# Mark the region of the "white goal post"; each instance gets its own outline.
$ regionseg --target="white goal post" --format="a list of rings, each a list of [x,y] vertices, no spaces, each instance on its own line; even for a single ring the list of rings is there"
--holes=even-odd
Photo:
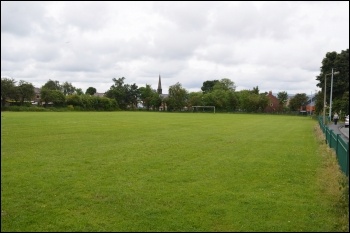
[[[214,114],[215,112],[215,106],[192,106],[193,110],[191,111],[194,112],[196,110],[200,110],[198,109],[203,108],[203,112],[204,110],[204,108],[213,108]]]

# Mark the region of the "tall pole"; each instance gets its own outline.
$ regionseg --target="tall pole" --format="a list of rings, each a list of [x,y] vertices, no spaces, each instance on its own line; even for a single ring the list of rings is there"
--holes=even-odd
[[[332,105],[332,96],[333,82],[333,69],[332,67],[331,79],[331,83],[330,98],[330,103],[329,116],[330,121],[331,119]]]
[[[323,116],[323,125],[325,125],[325,118],[326,104],[326,79],[327,75],[325,75],[324,86],[324,101]]]

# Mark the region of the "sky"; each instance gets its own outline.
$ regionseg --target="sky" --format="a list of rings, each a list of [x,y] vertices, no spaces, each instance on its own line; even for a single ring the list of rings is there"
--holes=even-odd
[[[135,84],[139,87],[145,87],[146,83],[156,90],[158,86],[158,77],[161,76],[163,94],[167,94],[169,87],[178,83],[189,92],[201,91],[202,83],[209,80],[219,80],[226,78],[234,82],[237,91],[259,88],[260,93],[272,91],[276,93],[285,91],[289,94],[305,93],[311,95],[320,90],[316,85],[323,59],[328,52],[340,52],[349,48],[349,1],[283,1],[279,2],[199,1],[139,1],[90,1],[86,2],[62,1],[39,2],[17,1],[1,1],[1,77],[13,78],[17,83],[21,80],[32,83],[36,87],[40,87],[50,80],[69,83],[85,92],[88,87],[94,87],[100,93],[106,92],[114,83],[112,79],[124,77],[124,84]]]

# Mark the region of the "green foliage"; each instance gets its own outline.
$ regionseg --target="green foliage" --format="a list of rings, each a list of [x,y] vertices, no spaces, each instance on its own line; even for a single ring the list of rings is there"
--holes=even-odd
[[[181,111],[179,110],[181,110],[186,106],[188,98],[188,94],[187,90],[182,87],[182,86],[178,81],[176,84],[169,87],[169,95],[167,101],[167,105],[169,110]]]
[[[75,93],[76,89],[71,83],[65,82],[64,82],[62,86],[63,94],[66,95],[71,95]]]
[[[45,108],[37,106],[26,106],[19,105],[15,106],[8,106],[3,108],[2,110],[5,111],[22,112],[43,112],[50,111],[50,109]]]
[[[204,95],[203,92],[191,92],[190,94],[189,92],[188,99],[188,107],[195,106],[202,106],[204,105],[203,100]]]
[[[8,99],[14,99],[16,94],[16,84],[15,86],[16,81],[12,78],[5,78],[1,77],[1,105],[2,107],[5,106],[7,98]]]
[[[70,110],[74,110],[74,106],[73,105],[69,105],[66,107]]]
[[[267,107],[269,99],[268,98],[265,93],[260,94],[256,94],[256,89],[252,91],[250,90],[244,90],[237,92],[238,100],[239,104],[238,105],[240,110],[246,112],[263,112],[266,107]]]
[[[21,80],[20,81],[18,87],[17,86],[21,102],[23,103],[25,101],[31,101],[31,100],[35,95],[34,87],[31,83]]]
[[[289,106],[292,112],[293,111],[297,111],[301,110],[301,108],[305,110],[306,103],[308,99],[307,95],[304,93],[297,93],[295,96],[290,99]]]
[[[56,80],[57,81],[54,81],[50,79],[49,80],[49,81],[45,83],[42,87],[42,89],[54,90],[58,90],[58,91],[62,90],[62,86],[58,83],[60,82]]]
[[[144,107],[146,107],[147,110],[149,110],[151,105],[150,103],[151,99],[152,92],[153,92],[150,85],[148,84],[146,84],[146,87],[140,87],[139,90],[140,94],[140,98]]]
[[[81,97],[81,95],[75,94],[71,95],[66,96],[66,104],[69,105],[78,106],[82,106]]]
[[[41,101],[44,102],[44,106],[47,107],[49,103],[52,103],[57,106],[64,106],[65,102],[65,97],[63,93],[61,91],[57,90],[53,90],[45,88],[42,88],[41,91]]]
[[[96,88],[92,87],[88,87],[90,88],[87,88],[86,92],[84,93],[90,95],[94,95],[97,91],[96,92]]]
[[[333,77],[332,106],[334,102],[338,103],[342,102],[344,103],[349,100],[349,49],[340,51],[342,53],[332,52],[328,52],[322,62],[321,70],[320,75],[316,77],[316,80],[319,81],[316,86],[322,89],[322,97],[326,91],[326,98],[329,106],[329,101],[331,86],[331,79],[332,67],[334,72],[339,72],[339,74],[333,75]],[[316,112],[323,112],[323,99],[317,98],[316,108]],[[341,104],[338,106],[342,108],[338,111],[340,111],[348,113],[349,109],[347,104]],[[325,86],[325,78],[326,80],[326,90],[324,90]]]
[[[213,87],[213,90],[218,90],[231,91],[235,91],[236,86],[235,86],[234,82],[227,78],[224,78],[222,79],[218,82],[215,83]]]
[[[51,90],[52,99],[53,97],[52,101],[55,106],[64,106],[65,104],[65,96],[61,91],[57,90],[53,90],[52,92]]]
[[[212,91],[215,84],[219,82],[219,80],[208,80],[204,82],[203,83],[203,87],[202,85],[201,89],[203,92],[204,93],[208,93]]]
[[[84,94],[82,89],[80,88],[76,88],[75,92],[76,92],[77,95],[83,95]]]
[[[115,82],[114,83],[106,93],[106,97],[116,100],[120,108],[125,110],[129,108],[130,109],[135,109],[137,105],[137,103],[139,96],[139,91],[138,87],[135,83],[131,85],[127,84],[123,84],[125,79],[124,77],[118,79],[115,78],[111,79]]]
[[[277,98],[279,101],[280,106],[281,108],[285,107],[288,100],[288,93],[284,91],[280,92],[277,93]]]
[[[147,83],[145,87],[140,87],[138,90],[140,98],[141,101],[144,107],[148,110],[150,110],[150,108],[154,108],[158,109],[161,104],[161,100],[156,90],[151,89],[151,86],[148,84]]]

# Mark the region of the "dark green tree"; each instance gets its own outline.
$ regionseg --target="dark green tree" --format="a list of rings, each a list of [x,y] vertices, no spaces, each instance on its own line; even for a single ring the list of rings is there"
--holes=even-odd
[[[85,94],[93,96],[91,95],[93,95],[97,92],[96,88],[92,87],[89,87],[89,89],[88,87],[85,93]]]
[[[57,90],[61,91],[62,89],[61,84],[60,86],[59,81],[54,81],[50,79],[50,80],[43,85],[42,88],[50,90]]]
[[[307,101],[308,99],[307,95],[304,93],[297,93],[295,96],[290,99],[289,104],[289,106],[292,112],[293,111],[305,110]]]
[[[66,97],[66,95],[71,95],[75,93],[76,89],[71,83],[68,83],[67,81],[63,83],[62,86],[63,93]]]
[[[161,98],[161,97],[156,90],[154,90],[151,97],[150,103],[152,107],[152,109],[158,110],[161,105],[162,105],[162,101],[166,101],[165,100]]]
[[[317,86],[322,89],[322,94],[324,97],[324,92],[326,92],[326,101],[329,106],[330,91],[331,89],[331,74],[333,68],[333,72],[339,72],[339,74],[333,75],[332,105],[332,110],[339,112],[345,112],[348,114],[349,110],[347,102],[348,102],[349,96],[348,92],[349,88],[349,49],[345,49],[347,50],[342,50],[339,54],[335,51],[327,53],[325,57],[322,61],[321,71],[320,75],[316,76],[316,80],[318,81]],[[323,98],[317,98],[316,107],[316,112],[321,113],[323,110]],[[324,90],[325,84],[325,76],[327,73],[326,84],[326,90]],[[333,110],[333,104],[336,103],[336,104]]]
[[[77,88],[75,91],[76,94],[79,95],[83,95],[84,93],[82,89],[81,88]]]
[[[127,107],[127,102],[125,101],[126,91],[124,87],[124,82],[125,78],[123,77],[117,79],[115,78],[112,79],[114,83],[106,93],[106,97],[111,98],[116,100],[118,104],[121,109],[126,109]]]
[[[252,93],[257,94],[259,94],[259,90],[258,86],[254,87],[253,88]]]
[[[204,82],[203,83],[203,87],[202,85],[201,89],[203,92],[204,93],[208,93],[212,91],[215,84],[219,82],[219,80],[208,80]]]
[[[66,96],[66,104],[69,105],[73,105],[74,107],[78,106],[82,106],[81,97],[82,96],[77,94],[74,94]]]
[[[114,83],[106,93],[106,97],[111,98],[116,100],[120,108],[124,110],[127,109],[132,109],[136,108],[138,99],[139,99],[139,92],[138,87],[135,83],[131,85],[129,84],[124,84],[124,82],[125,78],[123,77],[118,79],[115,78],[111,79],[115,82]]]
[[[5,106],[6,102],[6,100],[10,99],[14,99],[14,98],[16,94],[16,86],[15,84],[16,82],[13,78],[9,78],[1,77],[1,105],[2,107]]]
[[[134,109],[137,107],[137,103],[140,95],[138,87],[135,83],[131,85],[128,84],[124,85],[125,91],[125,100],[128,104],[129,108]]]
[[[167,102],[168,109],[171,110],[180,111],[187,105],[188,95],[188,91],[184,88],[182,86],[178,81],[176,84],[169,87],[169,94]]]
[[[203,103],[203,96],[204,96],[203,92],[191,92],[190,94],[189,92],[188,99],[188,105],[187,105],[188,107],[197,106],[201,106],[205,105]]]
[[[235,91],[236,86],[235,86],[234,82],[227,78],[224,78],[214,84],[213,89],[214,90],[218,90],[231,91]]]
[[[35,96],[35,92],[34,87],[31,83],[21,80],[20,81],[17,88],[18,88],[18,91],[20,98],[21,103],[23,104],[24,101],[31,101],[34,96]]]
[[[149,84],[145,84],[147,85],[145,87],[141,87],[139,88],[140,98],[141,101],[143,106],[148,110],[152,107],[152,99],[153,99],[155,95],[159,97],[159,96],[156,91],[157,90],[153,90]]]
[[[277,93],[277,98],[279,101],[279,110],[283,110],[286,105],[286,104],[288,100],[288,93],[284,91],[280,92]]]

